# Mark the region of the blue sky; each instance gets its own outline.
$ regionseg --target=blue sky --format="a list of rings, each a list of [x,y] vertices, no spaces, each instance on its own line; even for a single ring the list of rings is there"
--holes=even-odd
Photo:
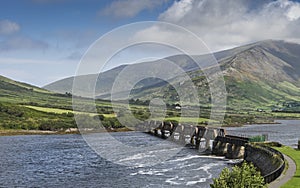
[[[0,74],[13,79],[40,86],[62,78],[74,75],[81,57],[92,43],[104,34],[122,25],[140,21],[162,21],[177,24],[186,28],[198,35],[213,52],[265,39],[278,39],[299,42],[300,5],[297,1],[281,0],[272,1],[268,0],[230,0],[226,1],[212,0],[107,0],[3,0],[0,7]],[[140,32],[148,35],[171,35],[172,33],[163,32],[163,28],[156,28],[153,33],[153,27],[149,27]],[[184,36],[175,39],[180,43]],[[159,54],[163,57],[169,53]],[[120,64],[127,62],[120,60]]]

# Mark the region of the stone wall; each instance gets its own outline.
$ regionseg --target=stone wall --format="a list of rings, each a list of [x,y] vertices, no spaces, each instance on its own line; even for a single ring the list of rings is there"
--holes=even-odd
[[[270,174],[278,169],[283,165],[284,161],[282,158],[281,154],[276,152],[276,153],[270,149],[269,149],[266,147],[259,146],[257,145],[253,145],[247,144],[245,148],[245,154],[244,159],[249,162],[251,162],[260,170],[262,175],[265,176]]]
[[[264,178],[266,183],[270,183],[280,176],[283,171],[285,166],[284,156],[278,151],[266,146],[253,144],[244,142],[243,140],[230,137],[218,137],[214,140],[213,145],[212,154],[220,156],[225,156],[226,158],[235,159],[242,158],[248,162],[252,163],[260,170],[261,174]]]

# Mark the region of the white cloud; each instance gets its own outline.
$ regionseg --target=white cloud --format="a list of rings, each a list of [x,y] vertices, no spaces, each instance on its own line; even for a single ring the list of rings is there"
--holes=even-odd
[[[5,35],[14,33],[19,31],[20,30],[20,26],[16,23],[8,20],[0,20],[0,35]]]
[[[299,19],[300,15],[300,5],[298,4],[293,3],[295,4],[291,5],[286,15],[287,15],[287,16],[291,21]]]
[[[139,31],[137,31],[135,35],[131,38],[128,40],[137,41],[148,41],[156,43],[160,43],[162,46],[167,45],[165,46],[170,46],[170,48],[174,48],[178,50],[177,53],[184,53],[179,51],[181,50],[185,50],[183,48],[188,45],[189,53],[194,54],[195,54],[199,53],[203,51],[203,49],[198,49],[199,47],[199,43],[195,42],[195,38],[191,35],[187,35],[186,31],[179,28],[174,28],[171,26],[162,24],[160,24],[154,25],[146,29]],[[153,49],[149,52],[153,53],[155,50]],[[165,56],[169,56],[168,52]]]
[[[161,15],[161,19],[164,19],[175,22],[178,21],[186,15],[192,8],[193,4],[193,0],[184,0],[180,1],[175,1],[173,6],[170,7],[165,13]]]
[[[208,46],[208,47],[214,51],[241,45],[256,41],[268,39],[279,39],[300,42],[300,3],[288,0],[266,1],[257,1],[254,4],[252,0],[239,0],[241,1],[231,0],[224,1],[216,0],[180,0],[182,1],[177,1],[158,17],[160,21],[170,22],[184,27],[198,35]],[[161,38],[168,38],[173,37],[173,40],[177,40],[178,45],[186,41],[184,35],[175,37],[173,32],[164,28],[154,26],[137,33],[137,37],[151,38],[151,35],[160,35]]]
[[[111,16],[115,18],[130,18],[135,16],[144,10],[154,9],[155,7],[159,6],[168,1],[169,0],[116,0],[118,1],[113,1],[112,3],[102,10],[99,13],[107,16]]]

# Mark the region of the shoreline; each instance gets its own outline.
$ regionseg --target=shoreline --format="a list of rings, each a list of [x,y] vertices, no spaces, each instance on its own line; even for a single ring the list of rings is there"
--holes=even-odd
[[[77,130],[78,131],[53,131],[35,130],[29,130],[11,129],[1,129],[0,132],[0,136],[9,136],[28,135],[61,135],[76,134],[95,133],[115,132],[128,132],[133,131],[127,128],[122,128],[118,129],[109,129],[105,130],[89,131],[81,132]]]
[[[278,124],[283,124],[279,122],[259,122],[257,123],[249,124],[237,125],[233,124],[231,125],[227,125],[221,126],[225,128],[238,127],[243,127],[249,125],[258,125],[271,124],[269,125]],[[294,119],[282,119],[285,120],[296,120]]]
[[[27,135],[52,135],[69,134],[77,134],[77,131],[69,132],[55,131],[51,131],[35,130],[27,130],[11,129],[7,130],[3,129],[5,130],[0,130],[0,136],[10,136]]]
[[[0,136],[9,136],[28,135],[58,135],[77,134],[82,134],[97,133],[101,133],[110,132],[108,133],[115,132],[129,132],[134,131],[126,127],[125,128],[111,129],[101,130],[81,131],[76,130],[68,131],[67,130],[63,131],[55,131],[35,130],[31,130],[11,129],[0,129]],[[254,125],[271,124],[269,125],[276,124],[282,124],[279,122],[275,122],[278,120],[300,120],[298,119],[294,119],[290,118],[292,119],[277,119],[273,122],[266,122],[264,123],[262,122],[250,124],[236,125],[227,125],[221,126],[225,128],[238,127],[242,127],[250,125]]]

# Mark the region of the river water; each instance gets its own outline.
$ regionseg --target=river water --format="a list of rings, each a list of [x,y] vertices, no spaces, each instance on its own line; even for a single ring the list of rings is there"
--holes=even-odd
[[[227,166],[227,161],[223,159],[219,158],[200,156],[195,150],[184,148],[174,156],[167,160],[154,166],[144,167],[141,166],[144,155],[133,154],[131,158],[127,156],[123,156],[116,152],[111,152],[112,157],[118,158],[121,162],[130,160],[133,165],[136,158],[138,164],[131,167],[119,165],[109,161],[96,154],[85,142],[80,135],[36,135],[34,136],[6,136],[0,137],[0,187],[94,187],[195,187],[209,187],[213,177],[217,177],[223,167]],[[129,132],[125,133],[111,133],[114,137],[118,137],[123,142],[129,141],[134,144],[140,145],[144,142],[155,144],[161,142],[162,140],[146,134],[140,133]],[[111,138],[107,137],[107,141]],[[115,157],[114,155],[121,155]]]
[[[127,162],[127,166],[120,165],[107,160],[100,156],[90,148],[81,135],[33,135],[28,136],[0,136],[0,187],[105,187],[199,187],[207,188],[212,181],[212,178],[217,177],[223,168],[228,166],[228,161],[222,158],[214,157],[202,156],[194,150],[187,148],[181,148],[177,154],[166,160],[153,166],[143,166],[151,157],[151,153],[158,152],[154,149],[145,151],[141,149],[141,153],[134,153],[130,156],[124,155],[114,149],[105,148],[112,158],[119,163]],[[279,121],[283,124],[265,125],[253,125],[240,128],[227,128],[229,133],[237,135],[250,135],[269,134],[269,140],[278,141],[284,144],[294,146],[300,137],[300,121]],[[111,133],[112,136],[123,143],[130,143],[135,146],[159,145],[163,140],[146,134],[140,133],[129,132],[125,133]],[[110,142],[111,137],[101,136],[101,143],[106,144]],[[95,137],[100,135],[94,134]],[[165,147],[169,144],[166,142]]]

